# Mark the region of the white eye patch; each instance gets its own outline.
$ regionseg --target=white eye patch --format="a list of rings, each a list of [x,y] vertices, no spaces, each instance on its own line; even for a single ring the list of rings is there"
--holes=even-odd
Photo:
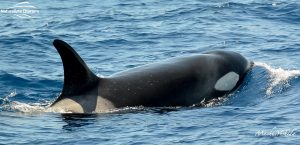
[[[215,87],[216,90],[221,91],[229,91],[233,89],[236,85],[239,80],[239,75],[237,73],[233,72],[230,72],[220,78],[216,83],[214,87]]]

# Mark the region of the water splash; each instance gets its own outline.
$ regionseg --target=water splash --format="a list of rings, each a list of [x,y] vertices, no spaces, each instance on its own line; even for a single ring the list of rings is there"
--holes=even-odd
[[[260,66],[266,68],[270,75],[269,85],[267,89],[266,90],[266,94],[269,96],[273,94],[274,92],[274,88],[278,86],[282,87],[280,88],[285,88],[290,86],[289,81],[293,78],[298,78],[296,77],[300,76],[300,70],[285,70],[281,68],[273,68],[269,65],[265,63],[260,62],[256,62],[255,64],[256,66]]]
[[[17,94],[16,90],[14,90],[2,99],[3,103],[4,104],[8,102],[9,102],[9,98],[11,98],[17,95]]]
[[[35,103],[29,104],[16,101],[12,101],[9,105],[10,110],[13,110],[18,112],[32,114],[41,113],[45,112],[46,108],[44,105],[44,104],[39,103]]]
[[[45,106],[48,106],[49,102],[37,103],[24,103],[16,101],[12,101],[12,98],[16,96],[18,91],[14,90],[13,91],[8,94],[8,95],[1,99],[2,103],[1,105],[0,103],[0,110],[9,111],[11,111],[23,113],[40,113],[45,112],[45,111],[47,107]]]
[[[223,105],[227,100],[228,102],[228,98],[233,94],[229,94],[229,95],[224,96],[212,99],[209,101],[203,104],[204,107],[214,107]]]
[[[0,98],[0,100],[2,103],[0,105],[0,110],[12,110],[8,108],[10,108],[10,105],[9,105],[11,101],[10,102],[10,98],[11,98],[17,95],[17,94],[16,90],[14,90],[9,93],[9,94],[2,98]]]

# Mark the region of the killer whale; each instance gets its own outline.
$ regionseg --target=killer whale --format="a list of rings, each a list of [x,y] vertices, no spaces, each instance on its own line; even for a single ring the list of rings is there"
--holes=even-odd
[[[227,51],[213,51],[195,55],[178,57],[154,63],[141,66],[120,72],[107,77],[99,77],[95,75],[72,47],[64,41],[56,39],[53,44],[61,57],[64,69],[64,82],[62,92],[54,102],[50,106],[51,109],[65,112],[76,113],[96,113],[105,112],[117,108],[131,106],[160,107],[183,106],[189,106],[197,104],[204,100],[208,101],[214,98],[220,97],[236,89],[242,83],[243,79],[247,73],[252,67],[253,63],[249,61],[241,55],[235,52]]]

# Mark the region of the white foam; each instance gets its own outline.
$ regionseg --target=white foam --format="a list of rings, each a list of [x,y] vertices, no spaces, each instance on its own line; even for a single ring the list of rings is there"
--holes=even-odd
[[[255,65],[263,67],[267,69],[270,75],[270,83],[267,89],[266,88],[266,93],[267,95],[271,95],[273,92],[274,87],[279,86],[277,85],[282,85],[289,86],[289,80],[292,78],[298,78],[296,77],[300,76],[300,70],[285,70],[281,68],[273,68],[269,65],[265,63],[260,62],[256,62]]]
[[[73,112],[69,112],[63,109],[54,109],[49,107],[49,106],[51,103],[50,102],[46,103],[24,103],[16,101],[13,101],[6,105],[6,109],[12,110],[15,111],[22,113],[29,114],[49,113],[71,113]]]
[[[194,104],[190,107],[200,106],[205,107],[214,107],[223,105],[227,100],[228,102],[228,98],[233,94],[227,94],[229,95],[225,95],[217,98],[210,99],[212,100],[206,101],[205,97],[199,104]]]
[[[11,109],[15,111],[16,111],[24,113],[41,113],[45,111],[45,107],[44,107],[40,104],[38,103],[34,104],[29,104],[23,103],[16,101],[14,101],[9,104]]]
[[[9,94],[3,98],[4,103],[5,102],[9,101],[9,98],[11,98],[17,95],[17,93],[15,89],[14,91],[13,91]]]
[[[36,113],[40,113],[45,112],[47,107],[50,102],[40,103],[24,103],[16,101],[11,101],[11,98],[15,97],[17,95],[17,91],[15,89],[2,99],[3,101],[3,102],[0,107],[6,110],[16,111],[22,113],[30,113],[28,114]]]

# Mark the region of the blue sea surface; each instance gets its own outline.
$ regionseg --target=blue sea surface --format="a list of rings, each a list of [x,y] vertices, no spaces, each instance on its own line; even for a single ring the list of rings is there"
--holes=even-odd
[[[1,1],[0,28],[0,144],[296,144],[300,142],[300,1],[296,0],[167,0],[163,1],[155,0],[134,1],[130,0],[75,0],[71,1],[63,0],[42,1],[32,0],[26,2],[22,1]],[[87,115],[63,115],[59,113],[46,111],[47,106],[53,102],[61,92],[63,83],[63,67],[59,55],[52,45],[52,41],[57,38],[65,41],[72,45],[96,75],[108,76],[117,72],[138,66],[182,55],[196,54],[212,50],[229,50],[238,52],[255,63],[254,67],[247,75],[241,86],[226,98],[213,102],[202,108],[189,107],[185,108],[147,108],[140,106],[129,108],[122,108],[110,113]],[[39,11],[25,14],[11,13],[5,13],[4,9],[21,6],[25,9],[34,9]]]

